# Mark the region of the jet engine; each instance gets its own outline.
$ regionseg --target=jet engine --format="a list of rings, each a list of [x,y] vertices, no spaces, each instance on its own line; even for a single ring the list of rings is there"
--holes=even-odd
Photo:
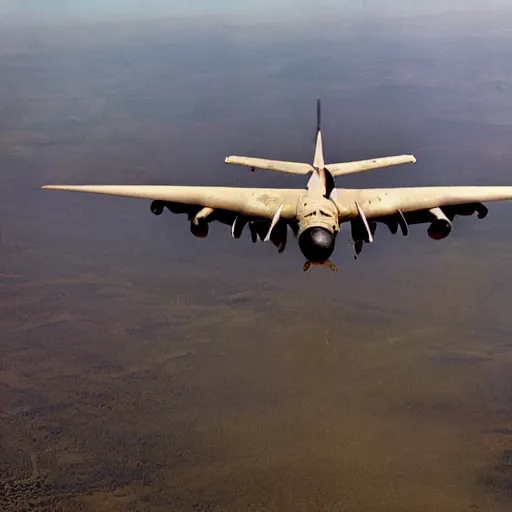
[[[208,236],[209,228],[209,224],[207,218],[215,211],[209,207],[203,207],[192,219],[189,215],[190,223],[190,230],[193,235],[199,238],[204,238]]]
[[[454,212],[459,215],[466,216],[471,216],[476,212],[479,219],[482,219],[486,217],[488,213],[488,208],[484,204],[480,203],[470,203],[466,204],[459,205],[454,207]]]
[[[199,238],[204,238],[208,236],[209,229],[209,225],[207,221],[203,219],[192,219],[190,222],[190,230],[193,235]]]
[[[163,211],[165,204],[161,201],[156,200],[151,203],[150,208],[151,212],[155,215],[161,215]]]
[[[452,228],[452,224],[451,222],[440,208],[435,208],[428,211],[434,218],[432,222],[427,231],[429,237],[435,240],[440,240],[446,238],[451,232]]]

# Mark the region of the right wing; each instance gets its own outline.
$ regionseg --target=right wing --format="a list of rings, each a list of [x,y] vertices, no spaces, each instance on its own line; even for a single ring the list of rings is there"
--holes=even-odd
[[[272,219],[278,209],[282,205],[281,217],[285,219],[296,219],[298,200],[303,191],[299,189],[270,189],[194,186],[127,185],[46,185],[41,188],[47,189],[71,191],[155,200],[176,205],[187,205],[200,208],[206,207],[215,210],[227,211],[247,216],[268,219]]]
[[[358,216],[358,204],[368,219],[393,215],[400,211],[404,214],[422,210],[427,210],[439,207],[447,207],[459,205],[507,200],[512,200],[512,186],[436,186],[428,187],[389,188],[373,189],[337,189],[334,199],[340,213],[340,219],[347,220]]]
[[[305,175],[315,170],[312,166],[306,163],[301,163],[266,159],[240,156],[227,156],[224,163],[231,164],[243,165],[253,169],[257,168],[260,169],[269,170],[293,174]]]
[[[361,251],[364,243],[373,242],[373,234],[377,226],[376,222],[383,222],[393,235],[400,228],[404,237],[409,233],[409,224],[430,223],[428,233],[430,237],[438,240],[446,237],[451,231],[451,223],[456,215],[470,216],[476,213],[481,220],[487,215],[488,209],[483,203],[506,200],[512,200],[512,186],[439,186],[435,187],[423,187],[368,189],[336,189],[332,198],[338,209],[340,222],[351,222],[352,236],[355,243],[356,257]],[[437,219],[437,228],[433,225]]]
[[[341,163],[329,164],[325,166],[327,170],[329,170],[334,177],[365,171],[401,164],[410,163],[416,163],[416,158],[412,155],[398,155],[400,156],[385,157],[366,160]]]

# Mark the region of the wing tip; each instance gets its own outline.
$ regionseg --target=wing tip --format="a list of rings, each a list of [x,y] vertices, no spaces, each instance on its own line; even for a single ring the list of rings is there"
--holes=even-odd
[[[42,188],[40,189],[51,190],[65,190],[72,189],[76,188],[76,186],[68,185],[44,185],[40,187]]]
[[[235,155],[230,155],[226,157],[224,161],[227,164],[242,164],[244,163],[239,160],[244,157],[240,157]]]
[[[92,185],[45,185],[40,187],[42,188],[41,189],[48,190],[79,191],[83,190],[87,191],[91,186]]]

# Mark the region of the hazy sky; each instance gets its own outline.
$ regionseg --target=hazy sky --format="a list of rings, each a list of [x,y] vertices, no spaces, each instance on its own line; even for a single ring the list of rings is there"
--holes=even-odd
[[[292,12],[294,16],[309,13],[313,10],[324,9],[334,10],[340,15],[364,11],[371,13],[397,13],[402,12],[410,14],[426,12],[442,12],[448,10],[484,10],[503,8],[508,4],[508,0],[451,0],[448,8],[445,0],[417,0],[413,2],[409,0],[260,0],[256,2],[251,0],[69,0],[1,0],[0,5],[0,20],[10,22],[20,22],[57,21],[69,19],[100,19],[126,17],[204,15],[218,14],[238,17],[242,15],[258,15],[265,18],[280,18]]]

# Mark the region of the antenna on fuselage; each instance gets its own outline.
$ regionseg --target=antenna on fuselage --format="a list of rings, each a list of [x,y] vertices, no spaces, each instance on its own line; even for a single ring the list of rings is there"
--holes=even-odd
[[[322,140],[321,129],[321,103],[320,99],[317,99],[317,121],[316,138],[314,158],[313,163],[313,167],[316,169],[324,169],[324,161]]]
[[[317,128],[316,132],[318,135],[318,133],[321,129],[321,100],[319,99],[317,99]]]

